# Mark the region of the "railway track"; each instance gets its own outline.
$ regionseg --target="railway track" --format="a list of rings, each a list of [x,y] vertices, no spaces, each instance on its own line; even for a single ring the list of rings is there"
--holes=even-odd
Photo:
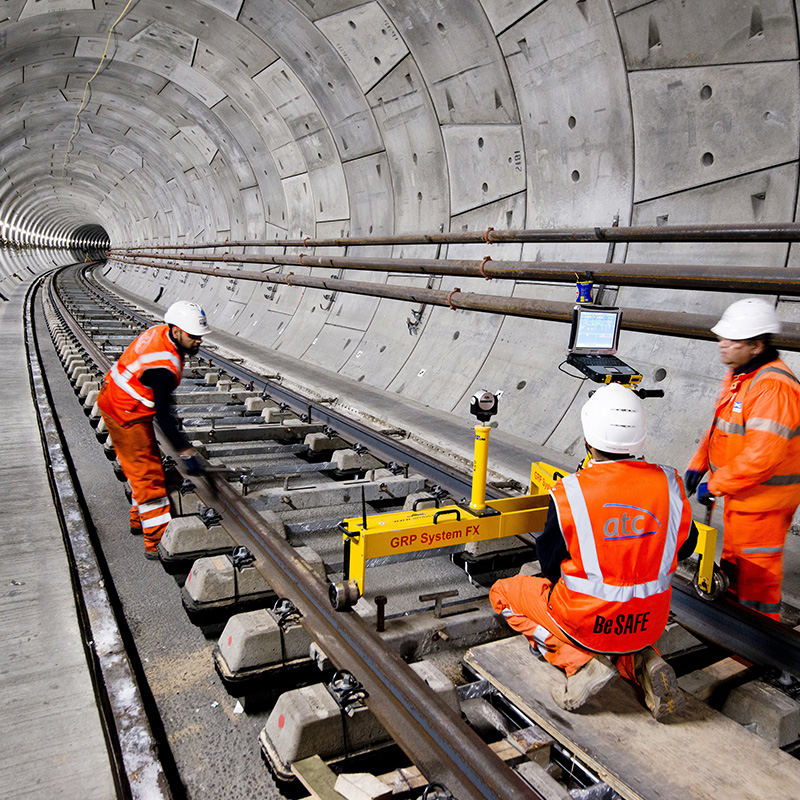
[[[505,721],[496,723],[500,732],[531,727],[498,693],[480,681],[458,688],[463,702],[472,694],[484,702],[481,721],[468,725],[405,662],[428,656],[451,668],[465,648],[502,635],[493,629],[482,630],[476,639],[442,636],[442,606],[452,620],[484,600],[492,580],[525,556],[525,542],[501,558],[468,559],[445,551],[414,564],[415,586],[408,586],[408,564],[389,560],[370,567],[370,589],[354,611],[336,612],[330,603],[329,586],[343,571],[343,550],[337,521],[363,513],[402,507],[407,498],[467,497],[470,478],[434,461],[429,455],[414,450],[395,432],[375,432],[332,410],[330,402],[310,401],[282,386],[277,378],[250,374],[234,357],[206,350],[197,362],[189,364],[176,398],[185,429],[209,462],[209,471],[189,484],[173,469],[174,497],[187,519],[213,519],[205,544],[161,548],[162,564],[177,580],[186,614],[212,638],[233,614],[274,604],[276,598],[288,598],[299,613],[299,622],[331,663],[356,677],[366,705],[425,778],[461,798],[521,798],[546,796],[521,778],[485,741],[486,718],[494,718],[489,706]],[[137,332],[151,323],[72,269],[59,274],[43,294],[48,327],[82,353],[83,368],[73,361],[70,372],[85,411],[102,441],[102,425],[90,408],[93,385]],[[688,586],[679,586],[682,613],[705,640],[719,640],[718,628],[733,624],[738,633],[736,650],[771,669],[800,675],[800,638],[782,626],[769,626],[723,604],[724,622],[719,622],[720,609],[698,601]],[[570,753],[556,745],[552,762],[570,770],[573,789],[601,791],[602,783],[590,769],[576,766]],[[197,597],[189,589],[209,576],[196,565],[234,577],[232,596]],[[415,642],[379,634],[374,628],[385,607],[390,622],[408,617],[425,620],[412,638]],[[166,767],[175,794],[196,794],[201,790],[183,777],[181,766]],[[244,569],[258,572],[268,588],[248,594],[237,589]],[[682,655],[687,670],[715,654],[701,645]],[[433,601],[420,599],[418,586],[433,584],[442,592]],[[247,549],[238,553],[242,569],[229,556],[235,545]],[[442,788],[431,787],[429,797],[446,796]],[[375,606],[375,597],[388,597],[388,605]],[[157,730],[172,745],[170,732]],[[446,595],[457,590],[457,602]]]

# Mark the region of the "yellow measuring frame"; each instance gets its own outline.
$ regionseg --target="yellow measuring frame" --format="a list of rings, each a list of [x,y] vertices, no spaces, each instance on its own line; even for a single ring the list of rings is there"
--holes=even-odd
[[[366,562],[371,559],[542,531],[545,524],[549,499],[546,493],[486,501],[486,513],[474,514],[460,505],[406,512],[390,513],[367,517],[366,529],[363,518],[347,518],[340,525],[345,540],[344,579],[357,581],[359,594],[364,594]]]
[[[546,520],[549,498],[549,489],[566,473],[543,462],[534,462],[532,466],[531,495],[486,501],[486,512],[475,514],[461,506],[447,506],[441,508],[367,516],[367,528],[362,517],[346,519],[339,525],[345,537],[344,580],[352,579],[357,582],[359,595],[364,594],[366,563],[372,559],[543,531]],[[699,535],[695,551],[700,557],[696,583],[703,592],[712,594],[717,536],[717,529],[695,520]]]
[[[706,524],[695,521],[698,532],[698,540],[695,550],[700,556],[698,571],[695,581],[699,589],[707,594],[711,594],[713,590],[713,579],[717,541],[717,529]]]

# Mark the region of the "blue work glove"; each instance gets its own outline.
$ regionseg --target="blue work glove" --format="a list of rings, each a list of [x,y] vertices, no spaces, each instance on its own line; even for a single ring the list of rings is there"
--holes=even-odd
[[[697,488],[697,501],[708,508],[712,508],[717,498],[709,491],[707,482],[701,482]]]
[[[689,497],[693,495],[699,486],[705,472],[702,472],[694,470],[687,470],[684,474],[683,479],[684,485],[686,489],[686,493]]]
[[[205,470],[200,460],[195,456],[180,456],[187,475],[194,476],[203,474]]]

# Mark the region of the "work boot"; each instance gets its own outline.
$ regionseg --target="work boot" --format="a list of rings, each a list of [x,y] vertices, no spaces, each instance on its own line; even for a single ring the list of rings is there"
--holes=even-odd
[[[148,560],[160,560],[159,554],[157,550],[145,550],[145,558]]]
[[[564,683],[557,686],[552,690],[552,696],[559,707],[569,711],[574,711],[581,707],[589,698],[597,693],[607,685],[618,678],[619,674],[617,669],[606,656],[596,655],[571,677],[567,677]]]
[[[529,650],[532,656],[539,660],[544,660],[544,657],[540,651],[533,644],[529,644]]]
[[[656,720],[661,721],[675,712],[683,708],[685,704],[685,699],[682,692],[678,686],[676,674],[671,666],[659,656],[653,647],[648,646],[634,655],[634,667],[636,676],[644,691],[646,705]]]
[[[143,535],[143,530],[141,526],[135,526],[131,524],[130,527],[130,533],[133,535]]]

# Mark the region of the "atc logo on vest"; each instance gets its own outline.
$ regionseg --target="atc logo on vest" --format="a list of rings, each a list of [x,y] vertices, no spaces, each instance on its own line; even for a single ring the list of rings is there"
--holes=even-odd
[[[658,533],[661,527],[658,518],[648,510],[630,505],[611,503],[606,503],[603,507],[607,509],[623,509],[618,516],[608,516],[603,529],[605,541],[622,540],[640,538]]]

